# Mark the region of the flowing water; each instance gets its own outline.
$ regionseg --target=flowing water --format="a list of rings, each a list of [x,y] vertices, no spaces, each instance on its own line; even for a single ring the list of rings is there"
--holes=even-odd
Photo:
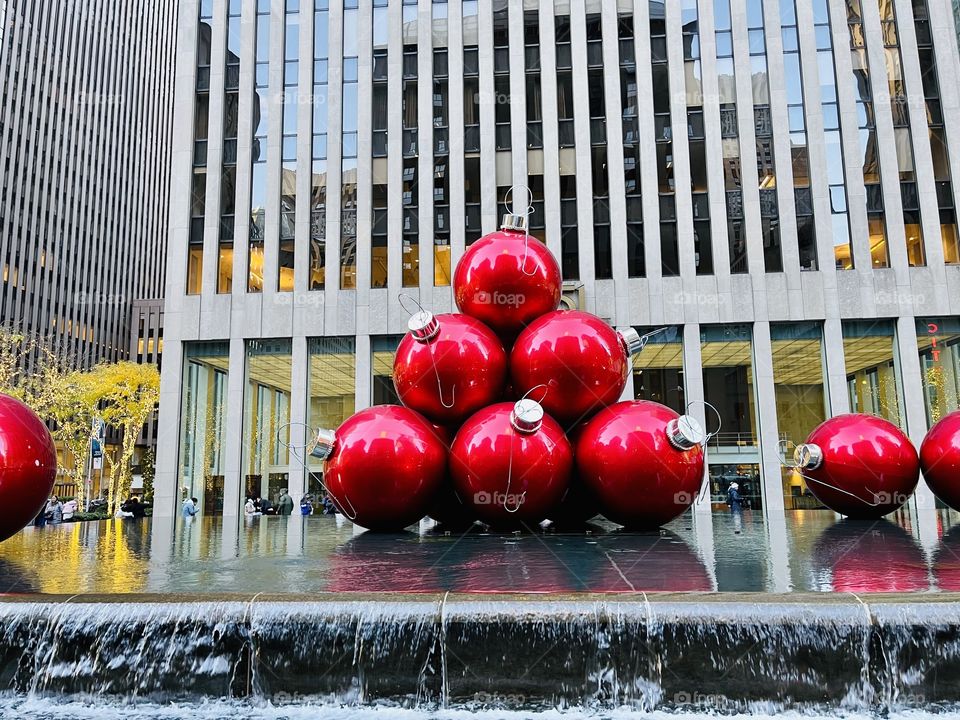
[[[960,707],[960,605],[943,592],[960,588],[960,533],[948,530],[954,514],[940,514],[934,544],[915,530],[908,515],[871,524],[839,522],[828,512],[792,514],[786,527],[769,528],[756,516],[735,527],[728,514],[715,516],[706,528],[685,517],[657,533],[629,533],[599,523],[584,533],[447,533],[427,525],[393,536],[364,533],[335,518],[263,518],[236,524],[207,519],[165,535],[147,521],[106,521],[26,530],[0,546],[0,582],[8,593],[0,607],[0,718],[313,718],[428,720],[432,718],[620,718],[638,710],[658,717],[749,714],[755,716],[914,717],[933,709],[945,717]]]

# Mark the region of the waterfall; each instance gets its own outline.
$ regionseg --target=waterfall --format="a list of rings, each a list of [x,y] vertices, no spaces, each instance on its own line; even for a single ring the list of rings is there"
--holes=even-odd
[[[264,705],[313,704],[369,706],[387,703],[407,709],[490,709],[535,711],[570,708],[745,712],[755,708],[883,711],[960,701],[960,607],[935,596],[904,603],[881,597],[864,604],[853,597],[670,595],[635,594],[618,596],[370,596],[331,595],[172,603],[151,595],[117,602],[0,602],[0,684],[23,697],[88,698],[95,702],[196,702],[231,698]]]

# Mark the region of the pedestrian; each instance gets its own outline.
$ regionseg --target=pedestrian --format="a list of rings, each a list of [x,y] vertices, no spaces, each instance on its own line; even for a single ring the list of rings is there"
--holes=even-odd
[[[313,514],[313,508],[312,499],[310,495],[304,495],[300,502],[300,507],[301,515],[306,516]]]
[[[732,513],[735,534],[740,534],[742,527],[742,517],[743,499],[739,492],[739,484],[733,481],[728,488],[727,494],[728,496],[727,501]]]
[[[55,495],[52,499],[52,505],[47,505],[51,515],[50,521],[52,525],[61,524],[63,519],[63,505]]]
[[[250,517],[261,515],[257,509],[252,497],[248,496],[245,503],[244,508],[245,516]]]
[[[288,516],[292,514],[294,502],[285,487],[281,492],[278,503],[278,514]]]
[[[195,500],[191,498],[185,498],[182,506],[181,513],[184,518],[193,518],[197,514],[197,510]]]

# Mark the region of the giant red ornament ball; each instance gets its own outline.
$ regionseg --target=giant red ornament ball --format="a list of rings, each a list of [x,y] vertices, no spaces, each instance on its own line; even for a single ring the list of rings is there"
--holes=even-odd
[[[543,414],[542,406],[527,398],[516,403],[499,403],[479,411],[464,424],[453,442],[450,455],[450,471],[459,496],[465,502],[471,503],[478,518],[494,526],[510,527],[540,522],[562,498],[567,488],[573,465],[572,449],[558,422]]]
[[[795,449],[795,464],[802,473],[809,489],[824,505],[845,516],[863,519],[875,519],[894,511],[906,502],[918,483],[920,470],[918,454],[910,441],[898,427],[879,417],[863,414],[848,414],[835,417],[819,425],[810,435],[806,442]]]
[[[0,541],[7,539],[31,522],[44,507],[53,490],[56,473],[56,450],[49,432],[38,416],[27,405],[12,397],[0,394],[0,509]]]
[[[509,343],[528,323],[559,306],[562,286],[560,267],[549,249],[535,237],[527,235],[524,229],[526,221],[522,216],[506,215],[501,231],[489,234],[479,239],[468,248],[456,267],[453,282],[456,303],[461,312],[481,320]]]
[[[400,342],[394,361],[393,376],[397,394],[404,405],[422,414],[434,423],[458,425],[478,410],[499,400],[504,390],[507,372],[507,358],[501,342],[493,332],[477,319],[461,314],[444,314],[436,316],[428,312],[419,312],[411,318],[408,332]]]
[[[446,472],[447,450],[431,424],[416,412],[405,407],[386,405],[362,410],[345,421],[335,432],[321,430],[311,452],[315,457],[326,458],[323,478],[332,499],[344,515],[360,526],[377,531],[396,531],[414,523],[424,516],[428,504],[441,486]]]
[[[516,391],[523,394],[540,385],[547,385],[548,391],[542,403],[546,412],[563,424],[577,422],[618,401],[625,387],[630,364],[628,355],[636,345],[626,346],[630,341],[596,316],[582,311],[555,311],[538,318],[521,333],[513,347],[510,359],[511,378]]]
[[[952,509],[960,510],[960,411],[956,411],[944,417],[930,429],[921,446],[919,455],[922,474],[926,482],[935,495]]]
[[[696,499],[704,478],[704,433],[697,420],[654,402],[639,400],[618,403],[601,411],[587,425],[578,438],[575,454],[578,475],[598,503],[602,514],[612,521],[633,528],[651,528],[665,524],[685,511]]]

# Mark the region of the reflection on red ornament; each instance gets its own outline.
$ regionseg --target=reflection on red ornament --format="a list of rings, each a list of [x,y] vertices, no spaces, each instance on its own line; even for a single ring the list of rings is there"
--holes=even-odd
[[[829,589],[835,592],[916,592],[929,590],[929,582],[926,562],[922,549],[914,538],[901,527],[890,522],[866,523],[846,518],[826,529],[818,539],[813,549],[812,558],[817,576],[829,582]]]
[[[56,474],[56,450],[49,432],[43,422],[28,406],[12,397],[0,394],[0,509],[0,542],[15,534],[33,520],[45,505],[53,490]]]
[[[846,414],[827,420],[815,429],[804,444],[795,449],[795,464],[802,473],[809,489],[823,504],[836,512],[853,518],[874,519],[893,512],[908,500],[919,480],[919,461],[917,453],[910,441],[898,427],[879,417],[863,414]]]
[[[507,372],[506,354],[497,336],[479,320],[460,314],[446,314],[435,316],[427,312],[419,312],[410,319],[409,331],[400,342],[395,358],[393,375],[396,391],[403,404],[439,424],[460,424],[479,409],[499,400],[504,390]]]
[[[577,422],[619,400],[626,384],[629,363],[627,342],[633,347],[633,340],[616,331],[598,317],[581,311],[555,311],[537,319],[521,333],[513,347],[510,360],[511,379],[516,390],[522,394],[539,385],[545,385],[549,388],[543,400],[545,411],[564,425]]]
[[[602,411],[588,423],[577,441],[576,463],[579,476],[597,500],[601,511],[608,519],[629,527],[650,528],[665,524],[682,513],[693,504],[701,488],[704,477],[704,431],[692,416],[680,416],[670,408],[651,401],[630,401],[616,404]]]
[[[573,464],[572,450],[560,426],[550,416],[545,416],[539,404],[528,399],[515,404],[500,403],[481,410],[466,422],[456,436],[450,452],[450,469],[458,494],[464,501],[472,504],[474,512],[483,521],[499,527],[513,527],[540,522],[562,498],[568,485]]]
[[[557,308],[560,302],[562,283],[559,265],[549,249],[535,237],[528,236],[523,229],[526,221],[522,216],[506,215],[502,230],[483,236],[468,248],[456,267],[453,280],[455,299],[460,311],[482,321],[508,343],[529,323],[538,317]]]
[[[922,443],[919,456],[922,473],[927,484],[937,497],[954,510],[960,510],[960,411],[956,411],[944,417],[930,430]]]
[[[428,504],[440,487],[446,472],[447,450],[431,424],[416,412],[405,407],[385,405],[362,410],[345,421],[335,432],[321,431],[319,440],[311,452],[317,457],[327,457],[323,477],[332,499],[345,515],[358,525],[372,530],[387,531],[399,530],[416,522],[424,516]]]

